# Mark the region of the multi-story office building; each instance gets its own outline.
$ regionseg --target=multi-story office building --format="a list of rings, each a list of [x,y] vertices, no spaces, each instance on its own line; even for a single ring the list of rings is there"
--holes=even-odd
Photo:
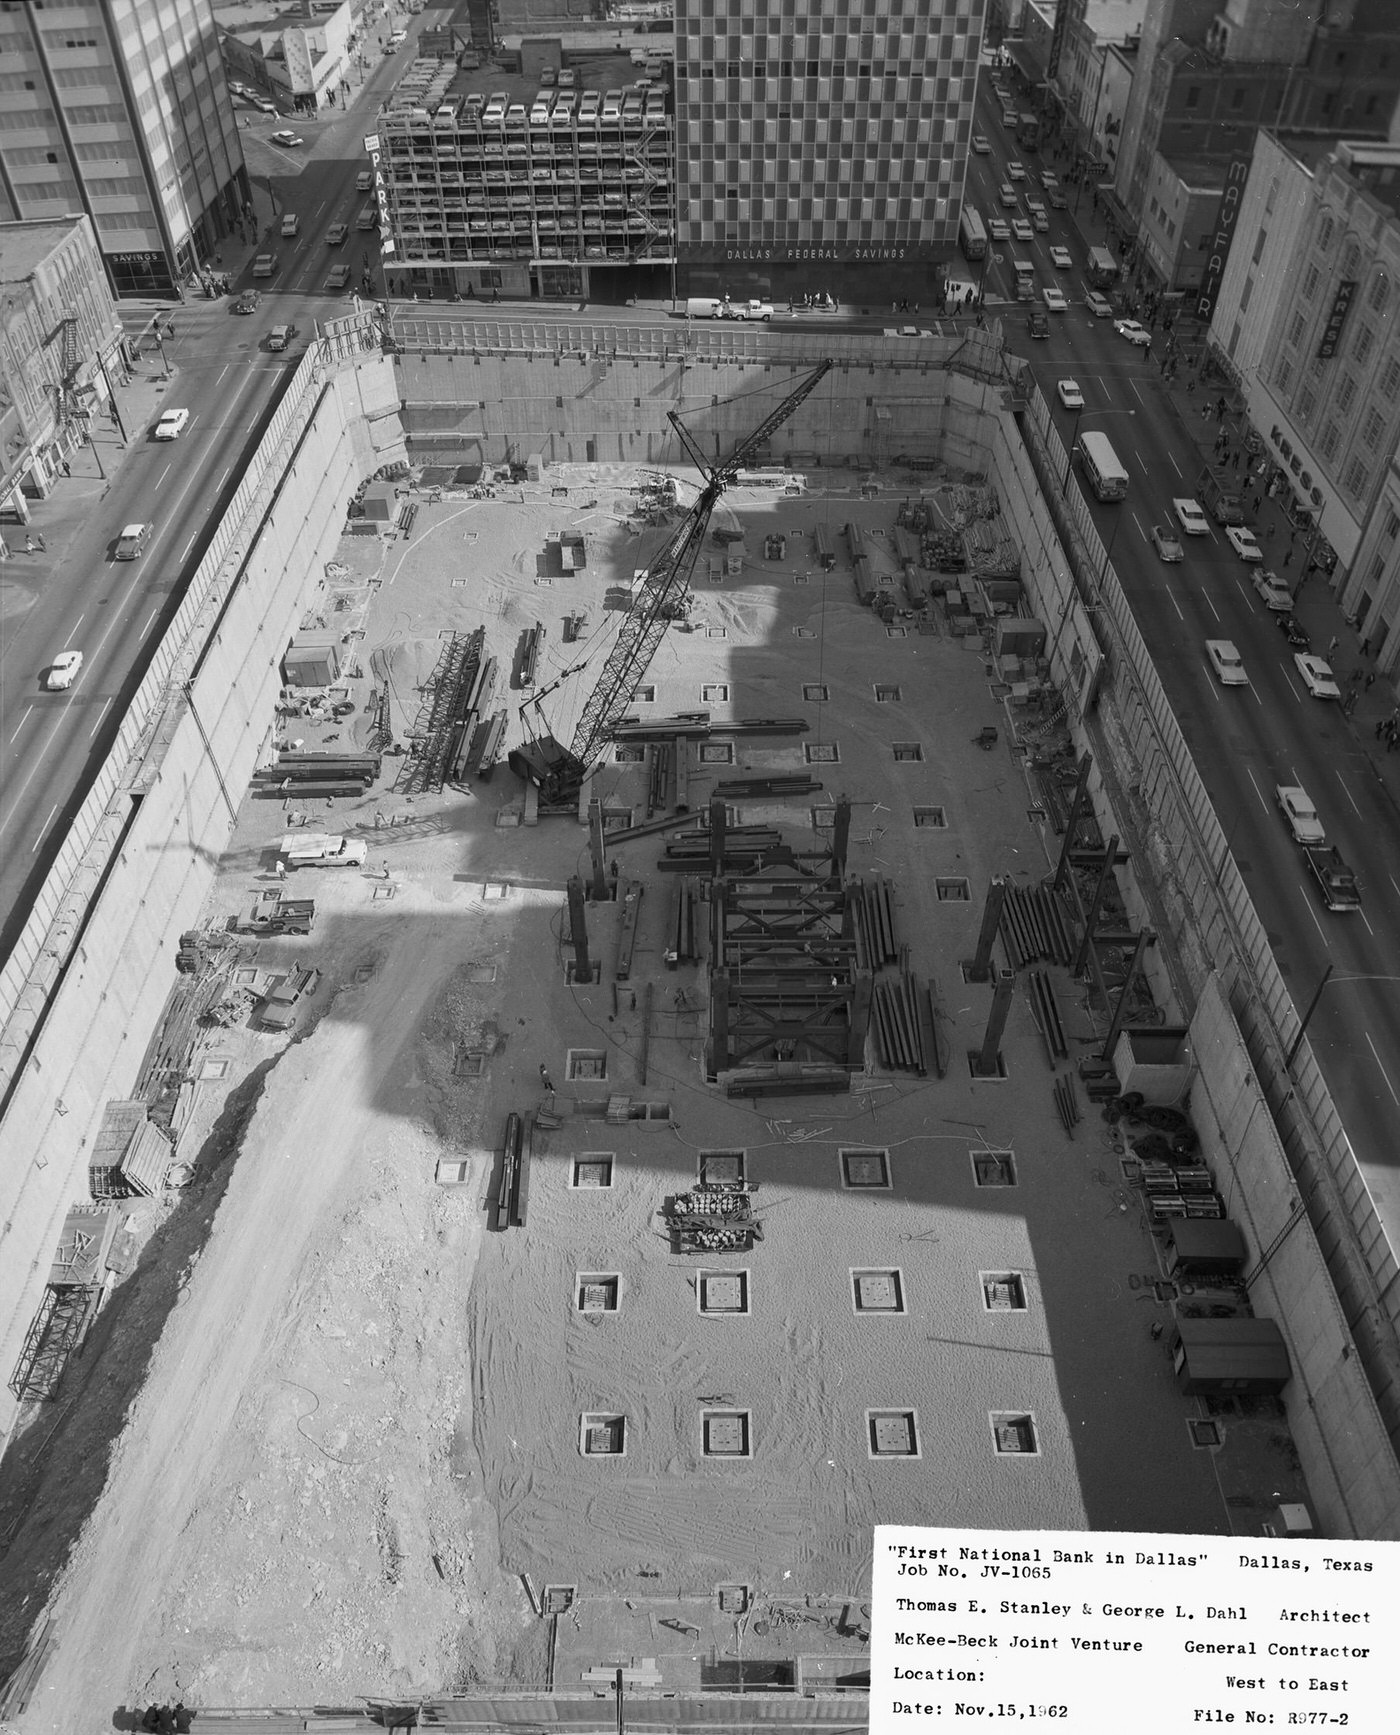
[[[115,295],[170,295],[232,228],[249,196],[241,147],[227,90],[210,0],[67,0],[60,6],[6,2],[0,5],[0,220],[42,220],[81,210],[89,217]]]
[[[85,439],[92,415],[111,401],[113,377],[124,377],[122,327],[88,218],[70,215],[46,221],[0,225],[0,517],[21,523],[28,515],[26,499],[45,495],[61,464]]]
[[[416,63],[378,117],[373,150],[384,217],[384,270],[392,291],[443,297],[492,294],[568,297],[587,294],[596,273],[651,268],[668,284],[674,253],[674,131],[664,70],[653,64],[648,78],[631,53],[600,50],[566,61],[557,38],[523,44],[519,73],[474,66],[475,56]]]
[[[678,255],[683,265],[732,272],[757,265],[778,289],[800,281],[813,264],[867,266],[872,284],[893,264],[947,260],[956,240],[973,109],[985,0],[678,0],[676,23],[676,93],[679,193]]]
[[[1296,517],[1314,527],[1326,549],[1336,553],[1341,598],[1388,670],[1400,652],[1400,474],[1400,321],[1400,147],[1345,140],[1321,147],[1315,139],[1265,133],[1259,137],[1215,311],[1210,343],[1230,372],[1265,443],[1276,483],[1292,494]]]

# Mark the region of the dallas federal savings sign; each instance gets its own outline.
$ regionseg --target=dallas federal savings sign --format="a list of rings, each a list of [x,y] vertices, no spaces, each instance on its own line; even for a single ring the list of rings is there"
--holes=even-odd
[[[677,258],[687,264],[831,264],[941,261],[947,258],[954,236],[950,235],[940,241],[930,238],[912,242],[887,245],[826,240],[800,243],[777,243],[759,246],[731,245],[715,240],[679,244]]]

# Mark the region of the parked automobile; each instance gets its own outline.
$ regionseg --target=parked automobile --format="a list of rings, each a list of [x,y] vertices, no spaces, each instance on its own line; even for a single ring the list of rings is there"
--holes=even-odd
[[[1225,685],[1239,685],[1248,684],[1248,676],[1236,647],[1231,640],[1206,640],[1206,649],[1209,661],[1219,681]]]
[[[1270,611],[1282,614],[1292,613],[1292,594],[1274,572],[1261,568],[1253,574],[1252,581],[1255,590]]]
[[[1263,552],[1252,532],[1248,527],[1241,525],[1226,525],[1224,529],[1225,535],[1237,555],[1241,560],[1251,564],[1263,563]]]
[[[1321,658],[1307,652],[1295,652],[1293,661],[1306,688],[1312,697],[1325,700],[1340,699],[1340,689],[1328,664]]]
[[[161,441],[175,440],[183,432],[190,419],[190,411],[186,408],[169,408],[163,412],[154,429],[154,439]]]
[[[83,651],[71,650],[59,654],[53,661],[45,676],[44,685],[47,690],[60,691],[68,689],[73,683],[82,665],[84,658]]]
[[[1164,562],[1171,563],[1181,562],[1184,558],[1183,546],[1176,534],[1169,526],[1155,525],[1150,529],[1150,539],[1159,556]]]

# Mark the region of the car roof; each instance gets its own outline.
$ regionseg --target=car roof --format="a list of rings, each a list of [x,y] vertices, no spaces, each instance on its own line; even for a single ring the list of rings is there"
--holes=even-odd
[[[122,529],[121,536],[124,537],[138,535],[145,530],[146,526],[144,522],[135,522],[127,525]]]

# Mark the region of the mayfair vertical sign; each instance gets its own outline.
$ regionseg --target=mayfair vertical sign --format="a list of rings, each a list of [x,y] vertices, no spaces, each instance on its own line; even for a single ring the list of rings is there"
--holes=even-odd
[[[1207,322],[1213,314],[1220,288],[1250,169],[1252,154],[1234,156],[1226,170],[1221,198],[1213,228],[1206,239],[1207,257],[1201,287],[1196,296],[1196,315]]]
[[[1335,357],[1351,305],[1358,287],[1357,280],[1339,280],[1330,311],[1322,332],[1317,351],[1317,358],[1323,360]]]

